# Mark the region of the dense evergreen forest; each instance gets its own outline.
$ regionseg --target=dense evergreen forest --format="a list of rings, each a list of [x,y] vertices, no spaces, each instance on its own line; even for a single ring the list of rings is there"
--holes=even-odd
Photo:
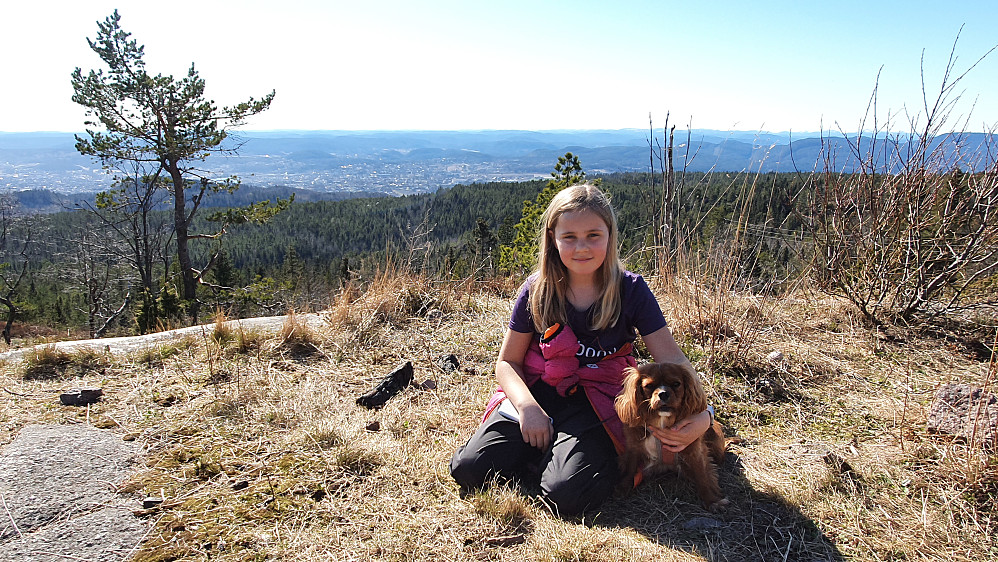
[[[397,267],[441,279],[487,278],[497,275],[499,246],[510,244],[525,201],[533,201],[548,182],[536,181],[517,183],[485,183],[456,186],[421,195],[296,202],[267,223],[230,226],[222,238],[201,240],[195,249],[203,263],[217,253],[201,298],[214,309],[236,316],[322,308],[346,282],[361,283],[386,267]],[[36,216],[18,225],[7,238],[8,253],[15,249],[13,241],[23,240],[23,276],[11,299],[17,308],[16,324],[45,326],[64,331],[89,328],[92,333],[116,311],[123,310],[101,333],[130,333],[147,330],[183,322],[175,284],[176,266],[170,258],[169,214],[155,209],[147,220],[158,244],[152,265],[160,292],[145,297],[154,310],[143,310],[137,304],[135,273],[128,267],[130,247],[111,247],[112,230],[84,209]],[[734,224],[741,223],[741,244],[751,256],[752,275],[772,281],[795,267],[794,241],[801,235],[788,198],[805,185],[805,179],[795,174],[686,173],[676,175],[675,232],[681,233],[681,244],[691,248],[727,240]],[[624,255],[631,267],[648,270],[651,262],[643,250],[651,244],[652,212],[662,204],[661,175],[630,173],[594,177],[610,195],[618,211]],[[16,255],[5,268],[6,275],[18,272]],[[211,233],[213,226],[201,219],[196,230]],[[524,272],[501,272],[520,276]]]

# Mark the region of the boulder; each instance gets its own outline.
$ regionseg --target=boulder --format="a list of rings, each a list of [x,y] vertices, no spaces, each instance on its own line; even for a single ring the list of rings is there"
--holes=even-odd
[[[980,388],[964,384],[943,384],[936,392],[931,403],[927,419],[927,428],[930,432],[956,436],[971,444],[979,444],[991,448],[998,446],[998,399],[995,395]]]

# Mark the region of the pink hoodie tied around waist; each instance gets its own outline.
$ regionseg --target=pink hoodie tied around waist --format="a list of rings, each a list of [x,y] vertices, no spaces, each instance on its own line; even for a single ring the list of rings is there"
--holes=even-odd
[[[581,365],[576,355],[579,345],[578,339],[568,325],[560,326],[556,324],[546,332],[540,342],[533,340],[526,352],[523,377],[529,388],[541,379],[557,390],[560,395],[567,396],[582,388],[614,444],[618,454],[622,453],[625,441],[622,424],[614,408],[614,400],[621,390],[624,376],[623,371],[627,366],[636,367],[636,361],[630,354],[633,346],[628,342],[621,349],[593,364]],[[505,393],[498,387],[488,402],[483,420],[505,399]]]

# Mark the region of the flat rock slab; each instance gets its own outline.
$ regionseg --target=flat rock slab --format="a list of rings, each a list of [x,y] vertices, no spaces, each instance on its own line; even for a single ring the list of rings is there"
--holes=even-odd
[[[174,341],[190,336],[198,337],[211,334],[215,327],[215,323],[188,327],[136,336],[106,338],[72,341],[64,341],[12,350],[0,353],[0,361],[17,362],[22,360],[26,352],[37,347],[52,347],[57,350],[69,353],[81,351],[108,352],[115,354],[129,354],[160,346],[168,342]],[[279,331],[287,320],[289,316],[278,316],[274,317],[261,317],[227,321],[223,324],[232,330],[244,329],[270,333]],[[297,318],[311,328],[321,328],[327,324],[322,314],[298,314]]]
[[[92,561],[122,561],[130,559],[149,529],[149,523],[133,515],[131,510],[120,507],[110,507],[70,519],[59,524],[50,525],[18,539],[0,544],[0,561],[64,562],[81,560]]]
[[[128,476],[132,460],[138,451],[137,446],[110,432],[81,425],[37,425],[24,427],[15,439],[0,451],[0,557],[0,561],[27,560],[123,560],[142,539],[148,528],[148,523],[134,516],[130,510],[137,508],[137,500],[115,493],[115,486]]]

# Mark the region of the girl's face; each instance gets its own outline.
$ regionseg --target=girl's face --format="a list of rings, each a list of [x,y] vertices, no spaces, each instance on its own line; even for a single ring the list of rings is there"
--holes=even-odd
[[[591,277],[597,272],[604,262],[608,248],[609,232],[607,224],[596,214],[587,210],[564,212],[558,218],[553,229],[548,232],[552,236],[562,262],[568,270],[570,279]]]

